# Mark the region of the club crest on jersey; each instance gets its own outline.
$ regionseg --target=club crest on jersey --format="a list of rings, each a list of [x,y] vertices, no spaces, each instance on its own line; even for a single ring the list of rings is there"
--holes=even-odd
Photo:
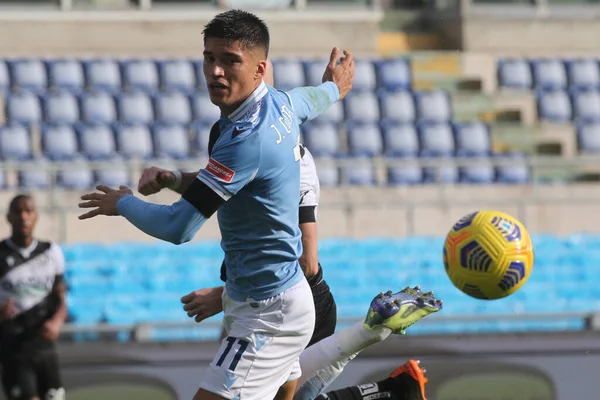
[[[229,183],[232,181],[235,174],[235,171],[234,171],[211,158],[210,157],[208,164],[205,169],[208,172],[219,179],[227,183]]]

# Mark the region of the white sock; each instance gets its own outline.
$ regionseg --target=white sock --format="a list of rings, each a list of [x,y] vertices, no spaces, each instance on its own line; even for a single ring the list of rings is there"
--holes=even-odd
[[[338,332],[304,350],[300,357],[302,375],[298,383],[298,390],[294,400],[310,400],[312,395],[316,396],[330,384],[343,370],[347,363],[353,359],[359,352],[376,343],[383,341],[392,333],[389,328],[380,326],[371,330],[365,329],[363,321],[359,321],[354,325]],[[306,388],[302,386],[310,380]],[[318,389],[319,393],[313,393]]]

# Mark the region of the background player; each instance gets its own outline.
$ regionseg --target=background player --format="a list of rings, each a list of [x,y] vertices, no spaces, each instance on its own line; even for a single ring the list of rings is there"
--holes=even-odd
[[[355,62],[347,51],[341,59],[339,49],[334,49],[324,75],[324,84],[314,88],[299,88],[286,93],[269,88],[263,83],[269,44],[269,32],[264,22],[248,12],[233,10],[218,15],[204,28],[204,71],[211,101],[220,107],[222,117],[217,126],[219,133],[208,164],[192,181],[180,200],[169,206],[150,204],[136,198],[126,186],[116,190],[100,185],[97,193],[84,194],[80,208],[94,208],[79,217],[85,219],[101,215],[122,215],[141,230],[157,238],[175,243],[182,243],[191,239],[209,217],[217,210],[227,271],[227,282],[223,300],[224,320],[229,333],[195,396],[195,400],[243,397],[250,399],[272,399],[284,382],[292,396],[299,373],[299,356],[310,340],[314,327],[314,307],[311,292],[298,263],[301,247],[298,222],[299,184],[299,124],[318,116],[351,90]],[[175,187],[180,185],[183,175],[178,174]]]
[[[57,244],[34,239],[33,233],[38,216],[33,198],[27,195],[16,195],[9,204],[7,218],[12,230],[11,236],[0,243],[0,342],[0,361],[3,387],[8,400],[64,399],[65,393],[60,377],[58,357],[55,348],[55,342],[67,316],[67,307],[65,297],[66,287],[64,283],[64,255]]]

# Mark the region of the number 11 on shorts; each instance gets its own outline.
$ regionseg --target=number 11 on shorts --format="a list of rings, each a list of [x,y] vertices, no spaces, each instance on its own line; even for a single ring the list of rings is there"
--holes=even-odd
[[[227,345],[225,349],[216,364],[219,368],[223,363],[228,354],[230,353],[236,341],[237,340],[239,347],[232,360],[230,364],[228,369],[234,372],[240,360],[250,343],[247,341],[242,339],[238,339],[231,337],[227,337],[225,340],[227,341]]]

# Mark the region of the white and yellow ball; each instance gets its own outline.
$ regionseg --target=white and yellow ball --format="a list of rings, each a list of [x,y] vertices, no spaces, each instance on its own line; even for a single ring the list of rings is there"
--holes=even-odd
[[[455,224],[447,235],[443,252],[443,260],[446,272],[455,287],[471,297],[489,300],[504,298],[518,291],[528,280],[534,264],[534,253],[532,241],[526,228],[515,218],[505,213],[489,210],[482,210],[466,215]]]

